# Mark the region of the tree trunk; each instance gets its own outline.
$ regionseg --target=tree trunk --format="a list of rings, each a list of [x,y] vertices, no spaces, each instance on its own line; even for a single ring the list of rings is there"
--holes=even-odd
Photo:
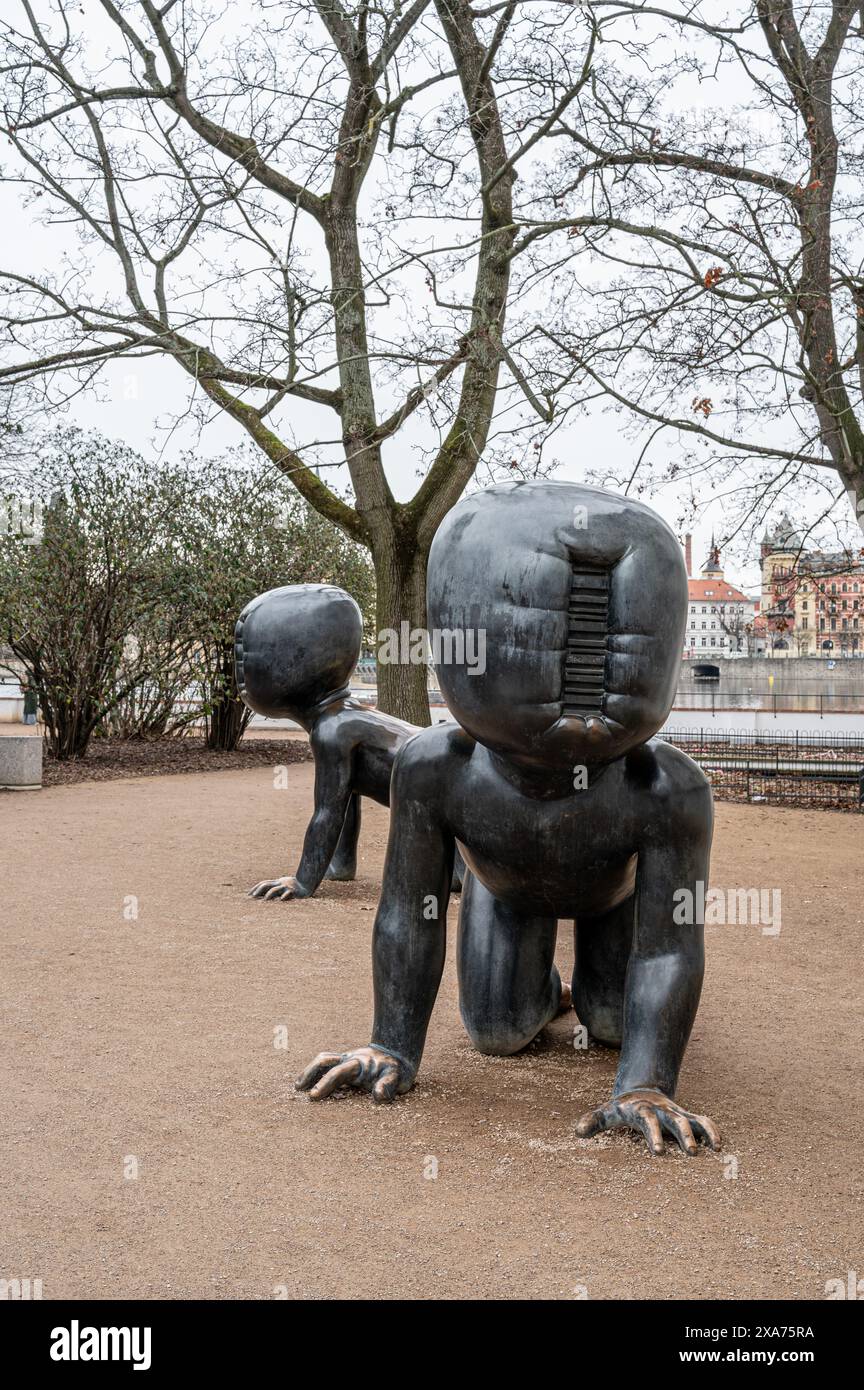
[[[209,697],[206,719],[206,744],[209,749],[228,752],[235,750],[248,724],[251,712],[239,696],[234,671],[234,653],[233,644],[220,644],[217,670]]]
[[[228,752],[234,751],[238,745],[246,726],[247,708],[238,697],[225,696],[214,703],[207,721],[207,747],[212,750]]]
[[[62,696],[52,700],[51,694],[43,692],[42,701],[43,717],[48,735],[48,743],[52,756],[59,761],[83,759],[86,755],[95,724],[94,709],[88,700],[82,704],[65,700]]]
[[[377,579],[376,631],[378,707],[383,711],[423,728],[431,723],[428,700],[427,662],[410,659],[412,648],[416,655],[418,644],[410,641],[412,630],[426,631],[426,575],[428,551],[412,540],[389,538],[373,550]],[[395,646],[400,659],[390,661],[388,649]],[[388,642],[391,633],[396,637]]]
[[[757,9],[762,29],[806,129],[810,146],[810,168],[806,186],[800,187],[796,200],[801,240],[796,326],[810,377],[808,385],[819,424],[821,437],[851,498],[858,522],[864,530],[864,514],[860,505],[864,491],[864,434],[847,389],[835,321],[836,257],[832,217],[839,163],[839,142],[834,123],[833,82],[836,66],[854,15],[855,5],[833,5],[833,17],[818,52],[811,59],[795,20],[792,6],[760,2]]]

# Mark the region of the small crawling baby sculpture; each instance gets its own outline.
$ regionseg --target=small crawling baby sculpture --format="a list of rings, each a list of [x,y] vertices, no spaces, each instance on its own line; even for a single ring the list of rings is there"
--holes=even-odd
[[[258,596],[242,611],[235,631],[235,667],[238,688],[247,706],[268,717],[291,717],[308,732],[315,761],[314,812],[306,832],[301,859],[296,874],[260,882],[249,891],[254,897],[285,900],[313,896],[323,879],[350,880],[355,878],[361,795],[389,806],[391,772],[397,751],[419,731],[416,726],[370,709],[349,695],[348,682],[359,657],[362,640],[362,617],[358,605],[344,590],[324,583],[283,586]],[[453,886],[458,892],[461,881],[456,871]]]
[[[720,1137],[709,1119],[674,1103],[678,1074],[697,1009],[704,967],[702,924],[678,924],[676,891],[707,882],[712,826],[712,794],[702,771],[678,749],[651,738],[663,724],[674,698],[687,609],[687,578],[678,543],[666,524],[642,503],[571,483],[541,482],[493,487],[465,499],[448,514],[433,541],[428,574],[428,620],[433,630],[485,631],[486,671],[481,676],[456,663],[437,668],[439,683],[458,724],[424,729],[396,757],[391,789],[392,825],[373,943],[375,1015],[370,1044],[354,1051],[321,1053],[296,1083],[318,1100],[340,1087],[364,1088],[378,1101],[390,1101],[413,1086],[444,964],[446,905],[455,844],[461,848],[467,868],[459,917],[458,966],[461,1014],[468,1033],[478,1051],[507,1056],[524,1048],[559,1010],[563,988],[553,960],[559,918],[574,918],[576,953],[572,990],[577,1015],[595,1039],[622,1050],[612,1097],[577,1124],[580,1137],[620,1126],[641,1132],[653,1154],[662,1152],[664,1134],[693,1154],[700,1139],[716,1149]]]

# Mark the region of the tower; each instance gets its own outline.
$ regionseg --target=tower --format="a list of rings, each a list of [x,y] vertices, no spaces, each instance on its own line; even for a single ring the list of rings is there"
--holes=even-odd
[[[707,557],[701,571],[703,576],[707,579],[716,578],[714,579],[723,580],[723,569],[720,563],[720,553],[715,541],[714,533],[712,531],[711,543]]]

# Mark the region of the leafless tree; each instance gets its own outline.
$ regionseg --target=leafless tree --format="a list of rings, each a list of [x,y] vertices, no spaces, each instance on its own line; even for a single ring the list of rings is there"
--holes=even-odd
[[[662,478],[688,482],[696,499],[707,487],[738,506],[725,508],[730,532],[747,516],[758,526],[786,487],[819,496],[821,510],[852,508],[864,526],[864,12],[853,0],[800,4],[785,0],[724,4],[703,0],[653,4],[600,0],[589,6],[596,20],[615,16],[614,38],[570,113],[559,159],[535,178],[535,227],[521,233],[537,266],[555,264],[558,313],[537,326],[547,338],[549,372],[557,371],[565,353],[573,364],[570,409],[600,399],[638,424],[645,443],[620,479],[631,491]],[[666,440],[675,446],[668,465],[660,452]]]
[[[744,651],[746,641],[746,623],[743,608],[743,604],[731,602],[717,605],[717,618],[721,629],[729,638],[729,650],[736,653]]]
[[[425,570],[431,536],[470,480],[482,453],[516,468],[535,467],[555,426],[555,393],[570,371],[536,373],[530,356],[538,281],[534,265],[514,271],[530,223],[531,179],[525,179],[527,211],[513,204],[518,171],[547,164],[567,130],[566,117],[589,81],[599,37],[616,16],[593,16],[588,7],[442,0],[131,0],[22,0],[3,19],[3,123],[11,149],[4,177],[21,183],[33,212],[49,224],[73,223],[78,238],[57,265],[4,273],[6,350],[0,374],[11,422],[35,404],[44,413],[92,384],[107,361],[171,357],[189,380],[192,409],[229,414],[318,511],[370,548],[376,568],[379,628],[425,624]],[[420,724],[428,721],[423,669],[384,665],[378,674],[381,706]],[[396,500],[385,466],[396,449],[415,456],[419,485],[409,501]],[[347,467],[351,486],[328,485],[321,470]]]

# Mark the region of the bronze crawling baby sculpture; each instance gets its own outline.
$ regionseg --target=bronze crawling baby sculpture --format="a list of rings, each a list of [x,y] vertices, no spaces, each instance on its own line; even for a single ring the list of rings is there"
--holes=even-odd
[[[559,919],[574,919],[576,955],[571,991],[579,1018],[594,1038],[621,1051],[612,1097],[578,1122],[581,1137],[618,1126],[639,1131],[656,1154],[667,1135],[692,1154],[701,1140],[716,1149],[720,1137],[710,1120],[675,1103],[678,1075],[699,1002],[704,964],[702,924],[676,922],[675,893],[708,881],[713,799],[703,772],[681,751],[653,738],[672,708],[687,613],[687,579],[679,545],[668,526],[645,505],[600,489],[549,481],[492,487],[463,500],[447,515],[433,542],[428,571],[429,627],[485,632],[486,668],[482,676],[455,662],[436,672],[455,724],[427,728],[406,742],[396,757],[391,785],[391,831],[373,940],[375,1014],[369,1044],[354,1051],[321,1053],[296,1083],[317,1100],[344,1086],[362,1089],[388,1102],[413,1086],[444,964],[449,877],[457,844],[467,867],[459,915],[457,954],[461,1013],[468,1035],[480,1052],[510,1056],[526,1046],[560,1009],[562,984],[553,960]]]
[[[339,587],[323,584],[303,584],[278,587],[254,598],[242,612],[235,630],[235,668],[237,685],[247,706],[270,718],[292,718],[308,732],[315,763],[314,811],[306,832],[299,866],[295,874],[262,881],[249,890],[254,897],[284,900],[313,896],[323,879],[354,880],[363,795],[389,806],[391,771],[397,753],[419,728],[370,708],[350,695],[348,684],[360,654],[363,634],[362,614],[354,599]],[[453,891],[461,890],[460,859],[454,868]]]

